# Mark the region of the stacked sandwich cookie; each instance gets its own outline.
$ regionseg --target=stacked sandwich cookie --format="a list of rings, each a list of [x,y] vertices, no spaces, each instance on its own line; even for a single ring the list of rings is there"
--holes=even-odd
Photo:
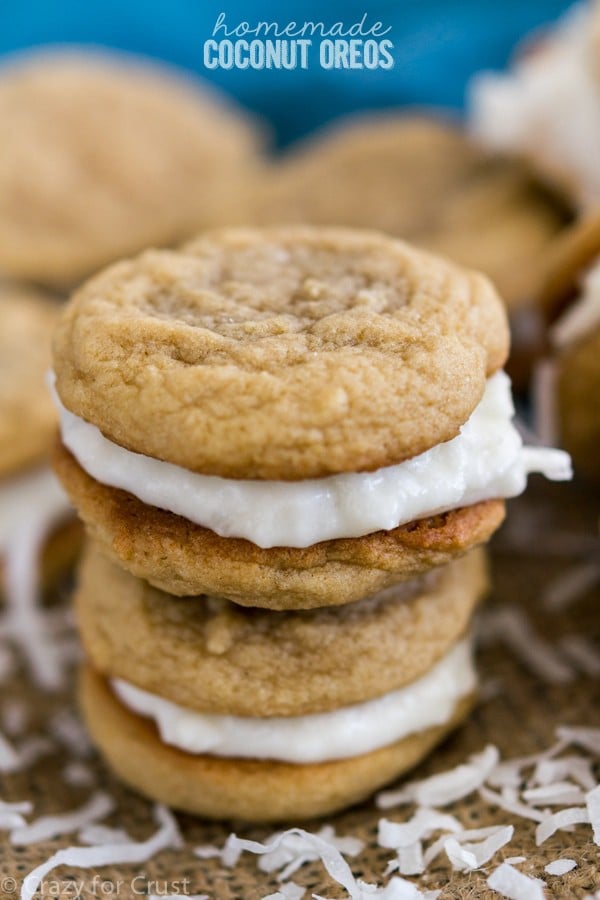
[[[150,251],[103,271],[74,294],[55,335],[55,394],[63,436],[56,455],[56,469],[86,524],[90,538],[77,596],[78,618],[88,659],[81,683],[81,700],[88,727],[104,755],[121,778],[148,795],[199,815],[265,821],[325,814],[360,800],[417,763],[468,712],[476,686],[469,627],[473,610],[486,585],[483,545],[503,520],[504,498],[521,493],[531,470],[559,480],[570,476],[569,458],[560,451],[524,447],[513,423],[509,381],[501,370],[509,345],[503,306],[487,279],[378,233],[326,228],[226,229],[205,234],[178,251]]]

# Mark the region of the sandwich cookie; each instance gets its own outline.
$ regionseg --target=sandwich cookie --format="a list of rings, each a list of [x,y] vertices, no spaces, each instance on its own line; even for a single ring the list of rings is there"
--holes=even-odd
[[[280,612],[245,608],[218,597],[172,597],[136,578],[106,558],[97,544],[89,542],[80,573],[76,604],[78,626],[90,665],[106,678],[120,678],[150,693],[158,694],[183,707],[203,713],[249,717],[292,716],[332,711],[402,687],[427,673],[467,631],[473,612],[487,585],[484,550],[477,549],[442,568],[359,601],[338,607]]]
[[[381,234],[328,228],[287,227],[267,229],[232,229],[206,234],[179,251],[151,251],[107,269],[74,294],[55,335],[55,390],[64,449],[58,454],[58,471],[96,539],[127,569],[172,594],[222,594],[242,604],[283,609],[346,603],[440,564],[486,540],[502,518],[502,499],[523,492],[528,471],[541,471],[555,479],[570,478],[569,457],[559,451],[525,447],[511,421],[513,411],[508,378],[500,371],[508,350],[507,324],[501,302],[486,278]],[[232,559],[232,570],[222,575],[223,562]],[[131,541],[123,536],[125,522],[131,527]]]
[[[548,341],[551,355],[542,362],[538,371],[536,398],[541,433],[557,432],[555,436],[567,449],[573,458],[575,471],[600,482],[600,407],[598,400],[600,393],[600,216],[596,215],[583,220],[558,242],[550,259],[541,294],[541,304],[549,322]]]
[[[359,801],[418,762],[468,712],[476,683],[468,628],[474,607],[486,588],[485,556],[479,549],[435,573],[341,608],[288,612],[248,610],[211,597],[172,599],[113,565],[92,544],[83,565],[77,601],[78,620],[89,661],[82,676],[81,699],[88,728],[108,762],[125,781],[152,798],[202,816],[264,821],[326,814]]]
[[[77,282],[103,265],[148,246],[170,244],[234,214],[239,183],[256,164],[264,137],[252,121],[209,88],[158,66],[121,55],[60,51],[18,57],[0,68],[0,115],[5,132],[0,150],[0,270],[15,278],[61,287]]]
[[[72,515],[70,503],[47,462],[55,438],[56,415],[44,380],[50,364],[50,336],[58,318],[58,304],[40,292],[5,284],[0,289],[0,314],[2,321],[0,332],[0,574],[3,587],[9,590],[16,603],[23,592],[23,582],[35,577],[41,560],[40,580],[48,588],[65,573],[74,561],[80,544],[80,529]]]
[[[521,161],[484,149],[450,120],[409,116],[391,113],[356,117],[324,130],[287,154],[280,164],[269,167],[255,188],[255,220],[261,224],[303,223],[371,228],[411,241],[464,265],[484,272],[492,279],[512,313],[532,306],[538,275],[536,261],[572,215],[563,198],[543,184]]]

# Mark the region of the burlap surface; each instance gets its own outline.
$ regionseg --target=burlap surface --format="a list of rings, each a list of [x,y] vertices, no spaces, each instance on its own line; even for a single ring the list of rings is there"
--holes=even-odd
[[[552,643],[569,634],[579,634],[600,642],[600,587],[591,590],[561,613],[549,612],[541,604],[544,588],[586,554],[600,557],[600,545],[593,546],[598,534],[599,496],[585,489],[543,484],[537,478],[526,496],[510,504],[509,521],[493,544],[494,593],[489,603],[523,606],[537,630]],[[553,744],[555,727],[561,724],[600,726],[599,682],[583,675],[563,686],[551,686],[527,670],[508,648],[493,642],[480,650],[480,668],[485,695],[469,722],[414,773],[415,778],[450,768],[491,742],[498,746],[504,758],[535,753]],[[263,841],[274,829],[245,827],[235,823],[211,824],[180,815],[179,820],[187,844],[184,850],[164,852],[142,866],[107,867],[94,871],[59,869],[47,877],[43,896],[132,897],[148,894],[206,894],[213,900],[253,900],[277,890],[277,878],[260,872],[254,855],[244,854],[234,869],[224,869],[218,860],[199,860],[193,856],[193,847],[206,844],[221,846],[232,829],[242,836]],[[496,823],[516,825],[513,840],[481,871],[465,875],[451,871],[443,854],[417,882],[420,888],[443,888],[442,898],[497,898],[486,884],[486,877],[504,857],[526,856],[520,871],[546,879],[548,897],[580,898],[600,888],[598,848],[592,841],[589,825],[558,833],[538,848],[534,840],[535,824],[493,809],[475,796],[447,808],[472,828]],[[67,786],[61,776],[67,752],[47,756],[27,771],[2,778],[0,796],[4,800],[32,800],[36,816],[64,811],[83,805],[91,789]],[[393,852],[376,846],[377,824],[382,814],[399,821],[411,815],[411,806],[381,812],[370,802],[329,820],[339,835],[353,834],[366,840],[365,850],[350,862],[354,873],[368,882],[384,883],[383,872]],[[86,762],[93,768],[99,786],[117,799],[117,811],[106,820],[107,824],[123,826],[134,838],[145,839],[156,829],[151,817],[151,804],[120,786],[93,753]],[[75,835],[25,847],[12,847],[5,837],[0,847],[0,897],[15,898],[25,875],[57,849],[77,842]],[[72,705],[72,696],[40,697],[22,674],[1,685],[3,704],[7,698],[23,698],[31,710],[30,729],[42,733],[52,712]],[[308,888],[306,898],[313,892],[332,898],[345,897],[347,893],[328,879],[320,862],[302,866],[293,879]],[[544,875],[544,865],[560,856],[575,858],[578,867],[560,879]],[[322,823],[289,823],[316,830]]]

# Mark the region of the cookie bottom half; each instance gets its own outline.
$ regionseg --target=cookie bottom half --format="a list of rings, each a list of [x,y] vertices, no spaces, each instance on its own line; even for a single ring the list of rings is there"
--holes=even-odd
[[[89,476],[64,446],[58,444],[54,456],[55,469],[89,531],[108,556],[137,577],[142,578],[166,592],[178,596],[205,594],[225,597],[241,605],[278,610],[335,606],[359,600],[391,585],[405,581],[464,555],[471,548],[487,542],[504,519],[504,500],[490,500],[412,522],[389,531],[381,531],[363,537],[325,541],[306,548],[277,547],[265,550],[244,539],[226,538],[170,512],[151,507],[125,491],[104,485]]]
[[[375,791],[417,765],[436,745],[466,717],[473,705],[473,695],[460,699],[449,722],[409,736],[393,744],[360,756],[323,763],[302,765],[270,761],[240,759],[188,754],[162,742],[154,725],[148,720],[127,710],[116,698],[105,681],[88,666],[84,666],[80,680],[80,703],[86,723],[94,741],[113,770],[128,785],[150,798],[186,812],[212,819],[239,819],[252,822],[296,821],[330,814],[364,800]]]

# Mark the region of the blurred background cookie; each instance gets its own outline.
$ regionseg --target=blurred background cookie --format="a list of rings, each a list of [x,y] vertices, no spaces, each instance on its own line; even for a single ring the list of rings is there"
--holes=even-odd
[[[538,416],[542,433],[556,431],[560,440],[572,456],[576,472],[600,482],[600,214],[582,221],[559,240],[550,256],[541,293],[541,304],[549,323],[548,343],[551,356],[539,368],[537,390]]]
[[[508,369],[518,389],[526,384],[532,358],[541,341],[541,327],[532,302],[539,279],[539,263],[549,244],[571,218],[571,211],[564,198],[539,180],[525,162],[483,149],[450,120],[421,116],[382,114],[348,120],[310,139],[266,171],[256,190],[254,216],[260,223],[305,222],[373,228],[407,239],[490,276],[510,310],[512,345]]]
[[[26,56],[4,65],[0,72],[0,118],[3,134],[0,144],[0,271],[13,277],[57,287],[77,282],[102,265],[145,246],[169,244],[212,222],[233,216],[242,193],[236,186],[261,149],[263,135],[252,119],[207,87],[153,64],[126,57],[66,51]]]
[[[519,162],[482,149],[449,120],[389,113],[351,119],[320,133],[282,158],[281,162],[267,171],[257,189],[255,217],[263,224],[301,222],[350,226],[379,230],[413,242],[488,274],[511,310],[529,301],[537,273],[535,260],[568,219],[570,213],[562,200],[538,181],[527,166]]]

